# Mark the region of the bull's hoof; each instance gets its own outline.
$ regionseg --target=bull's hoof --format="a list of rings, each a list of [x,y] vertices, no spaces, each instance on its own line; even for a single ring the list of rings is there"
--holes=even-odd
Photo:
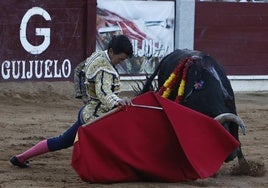
[[[256,177],[260,177],[265,175],[266,171],[265,166],[263,162],[246,161],[244,162],[238,164],[240,165],[235,165],[231,170],[231,174],[234,175],[238,176],[240,175],[244,175]]]

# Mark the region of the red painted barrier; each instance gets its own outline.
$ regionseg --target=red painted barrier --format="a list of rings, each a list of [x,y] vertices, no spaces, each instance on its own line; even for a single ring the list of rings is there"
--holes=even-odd
[[[50,0],[44,1],[27,1],[12,0],[8,1],[1,1],[0,24],[0,82],[13,81],[72,81],[74,67],[95,50],[96,38],[96,0],[54,1]],[[228,75],[268,75],[267,53],[268,45],[268,3],[244,3],[212,2],[196,2],[195,27],[195,35],[194,48],[208,53],[218,60],[224,67]]]
[[[95,49],[96,33],[96,1],[92,0],[86,0],[64,1],[63,0],[55,1],[50,0],[46,1],[25,1],[12,0],[1,2],[0,23],[0,39],[1,43],[0,56],[0,65],[1,67],[0,82],[7,81],[42,80],[48,81],[65,80],[73,80],[73,71],[74,67]]]
[[[213,2],[196,2],[195,27],[195,41],[194,48],[208,53],[219,61],[224,67],[228,75],[268,75],[268,55],[267,51],[268,47],[268,3],[257,3]]]

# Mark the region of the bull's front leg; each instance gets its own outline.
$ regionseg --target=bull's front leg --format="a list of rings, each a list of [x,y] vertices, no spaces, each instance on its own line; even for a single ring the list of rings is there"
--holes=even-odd
[[[237,150],[237,156],[240,169],[244,169],[242,170],[245,171],[243,170],[248,171],[250,170],[250,166],[247,160],[246,160],[242,151],[241,145],[240,145]]]

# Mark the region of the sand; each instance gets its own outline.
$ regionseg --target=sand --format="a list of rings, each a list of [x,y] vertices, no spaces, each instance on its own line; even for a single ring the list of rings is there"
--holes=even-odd
[[[85,187],[96,188],[143,188],[148,187],[156,188],[197,187],[268,187],[268,176],[265,172],[268,162],[268,92],[257,92],[235,93],[237,109],[238,113],[247,126],[247,134],[243,136],[240,131],[240,138],[246,159],[255,165],[256,169],[250,175],[244,175],[236,170],[237,160],[228,163],[224,163],[216,176],[205,179],[187,182],[169,183],[145,182],[137,182],[110,184],[92,184],[82,181],[70,165],[71,161],[72,148],[50,153],[30,159],[31,167],[26,169],[21,169],[10,165],[9,158],[13,155],[23,151],[39,141],[46,138],[58,135],[70,126],[76,119],[77,113],[82,103],[80,100],[74,98],[73,84],[70,82],[20,82],[12,83],[0,83],[0,112],[1,116],[0,121],[0,188],[53,187],[77,187],[81,188]],[[132,93],[128,93],[127,95],[132,95]]]

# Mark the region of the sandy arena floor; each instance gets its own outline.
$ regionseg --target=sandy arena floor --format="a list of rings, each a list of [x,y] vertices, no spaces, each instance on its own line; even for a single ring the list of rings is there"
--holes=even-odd
[[[253,176],[239,175],[232,175],[231,173],[237,160],[223,165],[216,177],[188,182],[174,183],[150,183],[140,182],[112,184],[108,185],[100,184],[91,184],[81,181],[77,174],[70,165],[71,159],[72,148],[47,154],[31,159],[31,168],[25,169],[20,169],[9,164],[9,158],[13,155],[18,153],[28,148],[39,141],[48,137],[55,136],[59,134],[70,126],[76,118],[79,109],[82,103],[74,97],[73,84],[68,82],[44,83],[40,82],[36,83],[23,82],[21,83],[0,83],[0,115],[0,188],[52,187],[77,187],[81,188],[85,187],[96,188],[161,188],[190,187],[249,187],[260,188],[268,187],[268,174],[256,174]],[[268,92],[255,92],[253,93],[236,93],[236,99],[237,111],[247,126],[247,135],[240,134],[243,149],[246,159],[263,165],[266,169],[268,165]],[[56,92],[57,87],[62,88]]]

